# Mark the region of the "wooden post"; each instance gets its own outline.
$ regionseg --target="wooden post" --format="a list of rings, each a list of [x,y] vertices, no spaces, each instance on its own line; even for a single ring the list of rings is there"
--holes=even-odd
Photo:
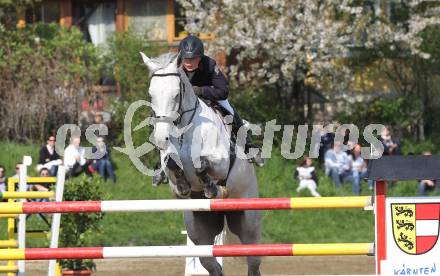
[[[375,217],[376,231],[375,235],[376,239],[376,274],[381,276],[381,268],[380,266],[382,261],[387,259],[386,252],[386,186],[386,181],[375,181]]]
[[[126,5],[125,0],[117,0],[116,17],[116,32],[122,32],[126,31],[127,23],[127,19],[125,15],[126,9]]]
[[[71,27],[72,25],[72,4],[71,0],[62,0],[60,3],[60,25],[66,27]]]
[[[172,43],[174,39],[175,35],[175,23],[174,4],[174,0],[167,0],[167,11],[166,15],[167,29],[167,39],[168,43]]]
[[[217,64],[222,68],[220,69],[224,69],[224,66],[225,68],[227,62],[226,61],[226,54],[223,52],[216,52],[215,55],[216,60]]]
[[[26,25],[26,21],[25,16],[26,12],[26,8],[22,6],[17,6],[16,10],[17,18],[17,22],[16,27],[19,29],[21,29],[25,27]]]

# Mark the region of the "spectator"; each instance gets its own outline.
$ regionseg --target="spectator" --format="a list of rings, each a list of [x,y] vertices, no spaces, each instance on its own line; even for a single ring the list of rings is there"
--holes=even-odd
[[[392,134],[391,128],[387,125],[382,131],[381,135],[379,138],[384,148],[383,156],[384,155],[400,155],[400,144],[398,140],[394,139],[393,140],[391,136]]]
[[[326,152],[332,148],[332,145],[334,141],[335,135],[334,133],[330,132],[329,132],[323,128],[320,130],[321,134],[320,144],[319,153],[319,158],[320,164],[323,164],[324,162]]]
[[[353,184],[352,189],[352,193],[358,195],[360,194],[361,188],[360,184],[362,179],[366,176],[367,170],[367,166],[365,161],[361,156],[361,147],[358,143],[352,150],[350,156],[352,167]]]
[[[11,176],[11,178],[16,178],[18,179],[19,178],[19,174],[20,166],[23,164],[19,163],[16,163],[15,168],[15,175]]]
[[[55,176],[57,171],[58,166],[62,163],[62,162],[59,155],[58,154],[55,150],[55,142],[56,140],[54,135],[50,135],[47,140],[47,144],[41,148],[39,157],[39,161],[37,166],[37,170],[41,172],[42,168],[47,168],[51,176]]]
[[[421,196],[425,196],[426,195],[428,191],[433,191],[440,192],[440,185],[436,183],[438,181],[436,180],[421,180],[419,183],[419,190],[418,194]],[[433,154],[429,151],[427,151],[422,154],[429,156]]]
[[[50,176],[50,171],[46,168],[42,168],[40,171],[39,176],[42,177],[50,177],[51,175]]]
[[[26,184],[26,190],[29,191],[44,191],[44,192],[49,190],[48,188],[41,184],[36,184],[32,185],[30,184]],[[22,165],[21,163],[17,163],[15,168],[16,174],[10,178],[14,178],[19,179],[19,170],[21,165]],[[50,176],[49,171],[47,168],[42,168],[40,172],[40,176],[48,177]],[[18,189],[17,185],[19,185],[19,183],[17,183],[16,188],[17,191]]]
[[[36,184],[32,186],[31,190],[43,192],[45,192],[49,191],[48,184]],[[47,168],[43,167],[40,171],[39,176],[42,177],[49,177],[51,176],[49,170]]]
[[[328,150],[325,156],[325,167],[336,186],[336,188],[340,188],[343,181],[349,181],[353,182],[353,178],[351,168],[351,161],[346,152],[342,150],[342,143],[336,140],[332,149]]]
[[[111,161],[111,154],[110,150],[106,145],[103,137],[98,137],[96,147],[95,145],[92,149],[93,154],[97,154],[102,157],[98,159],[93,160],[93,164],[94,168],[98,171],[100,175],[106,182],[108,177],[109,178],[114,182],[112,183],[116,183],[116,178]]]
[[[17,179],[19,180],[19,176],[20,166],[23,164],[21,163],[16,163],[15,168],[15,175],[14,175],[10,178]],[[32,187],[32,185],[26,183],[26,190],[30,190]],[[18,192],[19,188],[19,182],[18,181],[15,188]]]
[[[0,165],[0,192],[3,192],[7,190],[7,180],[5,167],[2,165]]]
[[[101,124],[105,123],[103,121],[103,116],[100,112],[96,112],[94,116],[94,124]]]
[[[100,125],[99,126],[97,130],[98,131],[98,135],[102,135],[107,132],[107,135],[108,139],[112,139],[112,136],[108,129],[107,125],[105,124],[104,119],[102,112],[96,112],[94,116],[94,124]]]
[[[309,190],[312,195],[316,197],[320,197],[321,195],[316,191],[318,180],[317,182],[317,178],[311,157],[305,156],[299,165],[296,169],[294,176],[294,178],[298,178],[300,182],[298,188],[295,190],[299,193],[302,190],[306,188]]]
[[[80,145],[80,137],[76,136],[71,138],[71,142],[69,146],[65,149],[64,156],[64,164],[66,167],[66,178],[74,177],[79,175],[83,172],[86,172],[87,167],[86,160],[84,156],[84,149]]]

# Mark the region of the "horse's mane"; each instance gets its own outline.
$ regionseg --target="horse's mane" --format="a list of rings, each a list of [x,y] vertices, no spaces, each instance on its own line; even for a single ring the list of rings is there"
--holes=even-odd
[[[161,55],[155,58],[153,58],[150,60],[158,66],[158,68],[153,72],[151,72],[152,75],[155,71],[166,68],[177,56],[177,55],[178,54],[169,52]]]
[[[155,71],[149,73],[153,74],[158,70],[166,68],[170,63],[174,61],[178,54],[169,52],[161,55],[155,58],[152,58],[151,61],[155,63],[158,67]],[[177,69],[181,76],[180,78],[184,85],[186,91],[192,91],[192,86],[181,65]]]
[[[179,74],[180,72],[181,78],[180,76],[181,81],[184,85],[186,91],[193,91],[193,89],[188,77],[187,76],[182,67],[181,65],[178,69]]]

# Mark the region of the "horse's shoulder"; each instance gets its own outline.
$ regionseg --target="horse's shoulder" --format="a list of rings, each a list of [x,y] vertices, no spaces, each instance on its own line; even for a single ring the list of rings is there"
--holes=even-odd
[[[201,119],[200,122],[202,124],[202,128],[201,130],[202,132],[206,132],[207,134],[212,135],[212,131],[215,131],[226,132],[226,131],[222,116],[217,113],[213,108],[209,106],[201,100],[199,100],[201,109],[200,116]]]

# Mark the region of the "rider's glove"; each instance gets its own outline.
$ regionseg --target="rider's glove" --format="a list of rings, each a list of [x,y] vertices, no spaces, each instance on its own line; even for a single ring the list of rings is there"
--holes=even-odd
[[[194,93],[198,96],[201,96],[202,94],[202,88],[197,86],[193,86]]]

